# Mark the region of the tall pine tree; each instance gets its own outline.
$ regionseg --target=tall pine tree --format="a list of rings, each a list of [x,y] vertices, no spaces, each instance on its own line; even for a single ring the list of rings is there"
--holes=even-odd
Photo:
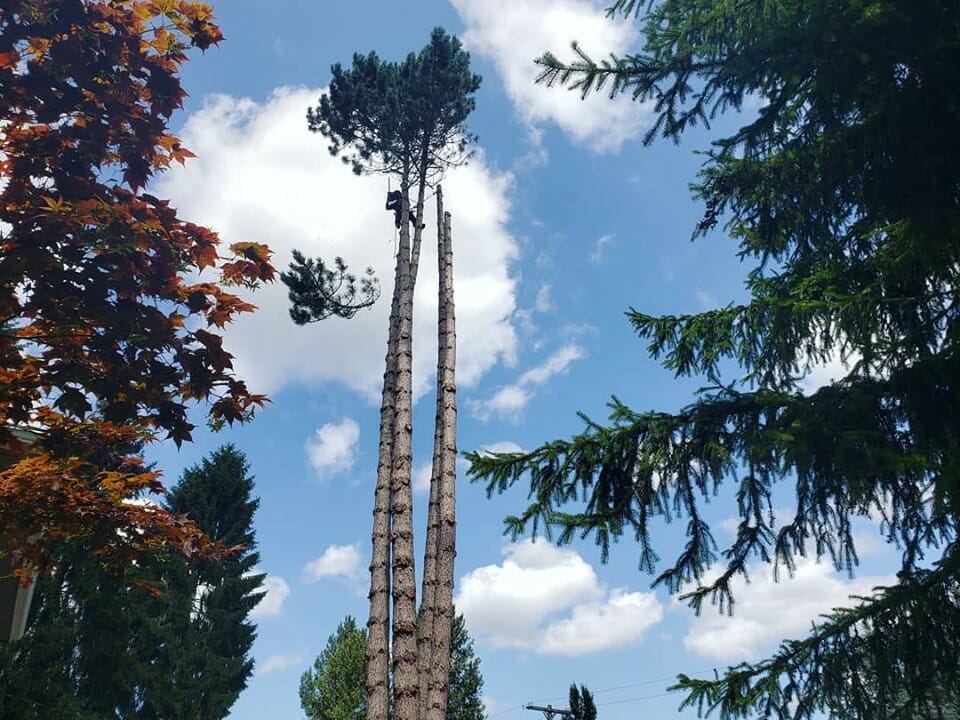
[[[548,53],[541,60],[543,80],[590,92],[601,90],[651,104],[655,120],[646,138],[679,141],[688,128],[757,101],[760,109],[738,116],[739,130],[713,141],[693,191],[705,206],[695,236],[721,228],[740,243],[740,257],[750,265],[747,302],[693,315],[652,316],[632,309],[628,318],[653,355],[679,376],[705,375],[711,386],[679,413],[634,411],[614,399],[609,424],[588,421],[583,433],[525,453],[496,457],[471,456],[473,473],[497,493],[521,479],[529,480],[533,504],[509,525],[514,534],[537,522],[559,529],[561,540],[593,535],[606,555],[610,541],[627,532],[639,541],[642,568],[659,572],[655,584],[684,596],[697,611],[710,602],[729,609],[732,581],[754,561],[774,563],[785,573],[804,552],[849,571],[858,563],[852,521],[879,517],[880,530],[902,555],[897,583],[820,621],[807,637],[786,641],[770,659],[739,665],[713,679],[679,678],[686,703],[722,717],[808,718],[840,708],[851,718],[938,717],[944,688],[960,687],[960,608],[955,600],[960,574],[957,520],[960,509],[960,155],[960,5],[954,0],[772,1],[618,0],[610,12],[640,16],[645,45],[640,53],[596,61],[576,45],[577,61],[567,65]],[[733,542],[719,552],[701,509],[708,497],[726,490],[742,519]],[[687,542],[679,556],[662,568],[649,529],[662,515],[687,519]],[[814,392],[803,392],[799,381],[812,365],[839,357],[849,362],[845,376]],[[794,506],[774,523],[774,492],[786,484]],[[721,378],[722,363],[734,361],[742,379]]]
[[[387,208],[394,211],[399,236],[389,328],[380,419],[380,445],[374,505],[368,650],[367,715],[370,720],[386,720],[390,711],[389,688],[392,682],[394,715],[400,720],[413,720],[427,703],[421,689],[426,671],[418,659],[418,626],[414,558],[412,496],[412,369],[413,299],[419,264],[426,191],[448,167],[464,162],[471,137],[464,126],[481,79],[469,70],[469,56],[456,38],[436,27],[426,48],[398,63],[384,62],[374,53],[354,56],[350,70],[334,64],[329,90],[307,114],[308,126],[328,138],[330,151],[352,166],[355,172],[384,172],[398,177],[399,193],[388,195]],[[445,667],[430,667],[433,686],[440,694],[428,705],[441,715],[446,701]],[[416,202],[411,208],[410,191],[416,191]],[[438,504],[443,494],[431,492]],[[388,662],[392,651],[392,675]],[[440,547],[441,540],[427,545]],[[444,440],[455,447],[455,439]]]

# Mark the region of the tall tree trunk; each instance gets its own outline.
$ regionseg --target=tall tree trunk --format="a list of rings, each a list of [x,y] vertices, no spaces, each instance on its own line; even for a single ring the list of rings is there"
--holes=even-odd
[[[403,271],[402,254],[398,248],[391,305],[379,428],[379,450],[373,519],[370,593],[370,611],[367,623],[368,637],[366,655],[367,665],[366,688],[367,697],[366,720],[388,720],[390,704],[390,593],[391,585],[390,568],[391,526],[391,477],[393,464],[396,409],[397,362],[400,330],[400,300]]]
[[[447,709],[453,603],[454,563],[456,552],[456,529],[455,506],[457,444],[456,439],[457,414],[455,369],[456,363],[456,334],[453,277],[453,256],[450,213],[443,213],[439,261],[440,304],[439,309],[439,342],[442,349],[442,370],[438,375],[438,423],[441,427],[440,459],[438,476],[435,480],[438,487],[438,518],[435,605],[430,662],[431,669],[426,714],[421,720],[444,720]]]
[[[446,320],[444,303],[446,298],[443,283],[444,249],[444,218],[442,188],[437,186],[437,224],[439,277],[438,290],[438,345],[436,379],[436,404],[434,441],[425,545],[420,609],[418,619],[418,661],[420,720],[426,719],[427,713],[436,608],[437,566],[441,465],[443,450],[443,395],[442,384],[446,362],[444,336]]]
[[[424,160],[418,179],[418,198],[412,248],[410,243],[408,183],[402,184],[404,213],[401,220],[400,261],[403,265],[399,314],[400,324],[397,353],[396,409],[394,429],[393,465],[391,482],[393,614],[393,691],[395,720],[416,720],[418,697],[415,565],[412,513],[412,353],[413,301],[422,232],[426,164]]]

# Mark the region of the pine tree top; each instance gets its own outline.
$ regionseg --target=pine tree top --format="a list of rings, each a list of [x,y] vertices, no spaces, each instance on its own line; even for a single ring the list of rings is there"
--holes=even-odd
[[[458,39],[438,27],[432,31],[429,44],[418,53],[411,53],[401,62],[382,61],[376,52],[354,55],[351,68],[345,70],[340,63],[333,65],[330,85],[316,107],[307,110],[308,127],[329,139],[330,154],[337,155],[357,173],[382,172],[406,177],[410,173],[432,177],[465,160],[468,146],[474,139],[464,124],[475,105],[474,95],[481,83],[480,76],[470,73],[470,58]]]

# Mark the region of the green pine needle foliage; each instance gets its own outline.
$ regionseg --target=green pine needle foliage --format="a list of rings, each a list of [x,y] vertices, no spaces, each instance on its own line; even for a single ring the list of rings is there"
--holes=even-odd
[[[850,572],[859,563],[851,523],[875,518],[885,539],[900,551],[899,583],[821,619],[807,637],[785,642],[772,658],[728,669],[712,679],[679,678],[686,704],[727,717],[811,718],[822,712],[845,718],[939,717],[960,681],[960,558],[956,535],[960,498],[960,304],[960,82],[960,5],[953,0],[665,0],[655,3],[618,0],[610,13],[638,16],[645,44],[640,53],[595,60],[581,47],[568,65],[549,53],[540,58],[541,81],[579,90],[630,96],[655,112],[646,143],[661,137],[677,142],[691,126],[709,126],[720,114],[743,110],[741,128],[712,142],[693,190],[705,209],[693,237],[721,230],[740,242],[740,258],[749,265],[748,302],[694,315],[652,316],[631,308],[627,318],[652,354],[679,377],[705,376],[710,385],[679,413],[633,411],[614,398],[606,423],[586,419],[583,433],[527,452],[495,456],[471,454],[471,474],[493,493],[529,482],[530,505],[506,526],[512,536],[540,530],[563,542],[593,536],[605,553],[624,534],[638,541],[640,568],[657,574],[655,583],[686,598],[698,612],[708,600],[727,612],[733,608],[732,581],[759,560],[789,574],[798,556],[821,557]],[[732,543],[719,548],[702,513],[703,504],[719,493],[735,498],[740,523]],[[650,528],[662,518],[686,521],[686,543],[677,557],[662,562]],[[827,387],[806,394],[799,383],[812,366],[831,358],[847,361],[847,372]],[[795,503],[788,516],[775,518],[771,498],[780,485],[794,488]],[[738,378],[721,377],[732,360],[741,370]]]
[[[339,63],[333,66],[328,92],[320,98],[319,105],[307,111],[308,128],[328,138],[330,154],[338,156],[357,173],[384,172],[405,177],[414,169],[427,170],[429,174],[440,173],[446,168],[464,162],[469,144],[476,139],[466,128],[465,121],[476,105],[474,96],[482,79],[469,71],[470,57],[457,38],[438,27],[432,31],[430,43],[418,53],[411,53],[401,62],[382,61],[375,52],[354,55],[351,69],[344,69]]]
[[[349,272],[347,266],[341,257],[336,257],[333,269],[328,268],[322,259],[307,258],[299,250],[293,250],[293,260],[288,271],[281,273],[281,279],[288,288],[288,296],[291,303],[289,314],[295,324],[302,325],[320,321],[335,316],[347,319],[351,318],[360,310],[372,306],[380,296],[379,282],[374,275],[372,268],[368,268],[358,282],[357,277]]]

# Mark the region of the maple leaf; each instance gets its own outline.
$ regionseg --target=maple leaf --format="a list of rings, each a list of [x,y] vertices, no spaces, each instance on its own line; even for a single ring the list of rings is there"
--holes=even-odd
[[[208,4],[178,0],[91,0],[65,4],[60,0],[4,0],[0,42],[3,99],[0,103],[0,226],[0,257],[0,314],[12,331],[0,334],[0,476],[0,522],[7,547],[38,568],[46,562],[42,543],[28,543],[29,537],[80,539],[121,568],[131,557],[168,544],[185,553],[203,555],[221,551],[187,521],[126,503],[138,493],[163,491],[158,474],[145,470],[137,449],[165,434],[179,444],[191,441],[194,425],[187,416],[187,402],[210,401],[208,416],[216,422],[246,421],[264,398],[251,394],[235,375],[219,334],[212,330],[255,308],[212,282],[189,284],[184,280],[218,263],[219,237],[209,229],[181,219],[167,201],[142,192],[148,181],[171,162],[184,162],[193,156],[166,127],[185,96],[179,77],[187,46],[207,47],[223,39]],[[274,274],[268,248],[249,244],[223,274],[226,283],[270,280]],[[208,329],[197,332],[197,320],[204,320]]]

